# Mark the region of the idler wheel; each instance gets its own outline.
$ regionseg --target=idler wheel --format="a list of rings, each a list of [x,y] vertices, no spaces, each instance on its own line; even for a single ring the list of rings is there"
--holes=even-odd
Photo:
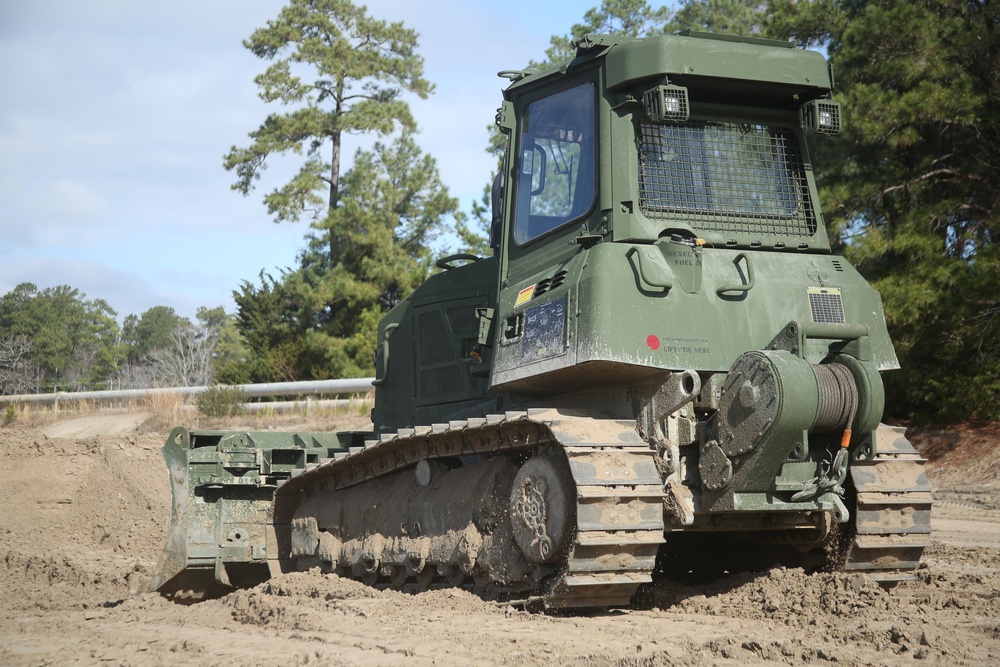
[[[456,564],[450,563],[452,564],[443,564],[438,566],[439,573],[447,580],[448,584],[454,587],[462,586],[465,582],[466,576],[460,567]]]
[[[511,522],[516,543],[529,560],[536,563],[550,563],[556,561],[567,546],[571,538],[575,512],[575,485],[564,462],[553,457],[537,456],[528,460],[519,470],[512,487],[510,506]]]
[[[402,589],[406,583],[407,577],[407,571],[405,567],[401,565],[395,565],[390,567],[389,580],[392,587],[396,589]]]
[[[413,575],[419,590],[428,590],[435,578],[435,569],[433,565],[426,565],[423,569]]]

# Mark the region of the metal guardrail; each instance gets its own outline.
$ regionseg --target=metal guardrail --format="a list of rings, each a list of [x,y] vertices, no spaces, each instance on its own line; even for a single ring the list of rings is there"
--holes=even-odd
[[[186,399],[203,393],[212,388],[208,386],[160,388],[71,392],[60,392],[45,394],[28,394],[0,396],[0,404],[51,403],[92,401],[96,402],[132,400],[160,396],[180,396]],[[247,397],[291,396],[295,395],[308,396],[318,395],[361,394],[373,391],[373,378],[348,379],[231,385],[242,390]],[[278,403],[261,405],[278,408]],[[321,405],[320,401],[309,401],[314,405]]]

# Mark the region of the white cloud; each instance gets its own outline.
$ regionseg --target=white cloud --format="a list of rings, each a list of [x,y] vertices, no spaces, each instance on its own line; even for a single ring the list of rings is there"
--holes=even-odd
[[[255,281],[260,270],[292,265],[307,228],[270,222],[260,198],[295,171],[295,160],[274,160],[258,190],[246,199],[229,189],[233,176],[222,169],[222,158],[232,145],[244,145],[270,109],[257,98],[253,78],[264,66],[240,42],[279,13],[283,0],[179,0],[169,3],[137,3],[131,0],[34,0],[30,2],[0,2],[0,88],[4,93],[0,126],[0,294],[22,281],[66,283],[108,301],[122,313],[141,312],[154,305],[169,305],[192,317],[197,305],[231,304],[230,292],[244,279]],[[504,82],[494,74],[541,56],[551,34],[565,31],[581,17],[549,4],[517,0],[501,5],[483,0],[414,3],[409,0],[367,0],[370,14],[379,18],[402,21],[419,32],[427,76],[438,88],[434,97],[413,102],[422,148],[437,158],[443,180],[466,207],[478,196],[494,165],[483,149]],[[351,137],[344,150],[347,168],[355,148],[370,141]]]
[[[34,197],[35,201],[34,208],[41,219],[55,220],[71,222],[95,217],[108,209],[105,201],[84,184],[70,180],[60,180],[46,186]]]

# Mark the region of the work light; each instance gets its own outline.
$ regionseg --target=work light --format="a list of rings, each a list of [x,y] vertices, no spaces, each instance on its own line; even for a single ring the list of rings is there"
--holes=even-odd
[[[838,102],[830,100],[812,100],[803,105],[801,109],[801,121],[803,129],[810,133],[826,135],[837,135],[841,131],[842,125],[841,108]]]

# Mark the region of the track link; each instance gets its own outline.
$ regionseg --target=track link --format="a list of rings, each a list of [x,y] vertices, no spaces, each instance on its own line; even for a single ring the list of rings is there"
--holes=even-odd
[[[930,546],[932,491],[923,468],[926,461],[904,437],[904,429],[882,425],[876,433],[876,456],[870,461],[855,461],[850,469],[857,500],[854,534],[846,555],[845,571],[863,571],[874,580],[886,584],[914,579],[923,549]]]
[[[655,452],[639,437],[632,420],[607,420],[563,415],[553,410],[528,410],[396,431],[310,466],[278,487],[269,519],[267,552],[272,575],[293,570],[298,566],[292,547],[293,516],[297,508],[312,496],[347,489],[413,466],[420,461],[508,453],[527,456],[555,447],[563,452],[572,480],[575,504],[567,514],[572,522],[570,543],[550,569],[554,574],[539,580],[527,594],[553,608],[605,607],[626,606],[639,585],[650,581],[657,551],[664,538],[662,485],[654,462]],[[437,563],[439,573],[447,571],[448,564]],[[402,565],[392,564],[388,566],[399,571]]]

